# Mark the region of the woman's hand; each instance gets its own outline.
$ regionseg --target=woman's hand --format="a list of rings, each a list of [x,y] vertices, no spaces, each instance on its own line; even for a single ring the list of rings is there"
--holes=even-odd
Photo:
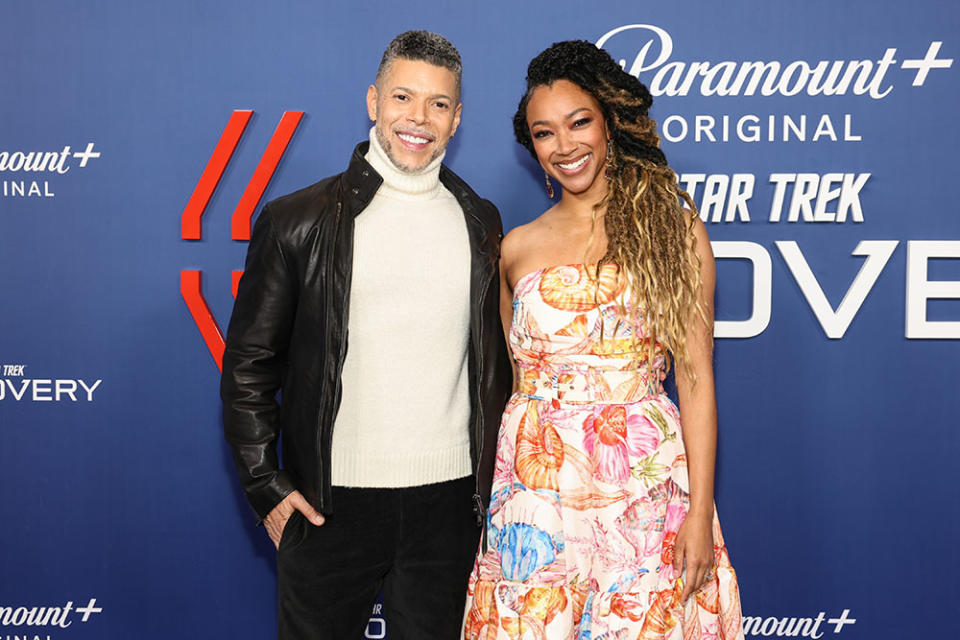
[[[681,602],[686,602],[690,595],[697,591],[706,581],[712,572],[714,565],[714,554],[712,528],[713,514],[704,512],[689,512],[678,530],[673,556],[673,567],[678,576],[685,566],[686,574],[684,590],[681,596]]]

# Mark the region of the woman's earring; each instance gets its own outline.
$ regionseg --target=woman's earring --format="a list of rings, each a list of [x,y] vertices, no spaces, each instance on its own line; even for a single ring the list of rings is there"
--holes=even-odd
[[[547,191],[548,198],[553,199],[555,195],[553,187],[548,174],[545,170],[546,193]]]
[[[606,154],[605,172],[605,176],[608,180],[612,179],[613,175],[613,157],[612,140],[608,139],[607,141]]]

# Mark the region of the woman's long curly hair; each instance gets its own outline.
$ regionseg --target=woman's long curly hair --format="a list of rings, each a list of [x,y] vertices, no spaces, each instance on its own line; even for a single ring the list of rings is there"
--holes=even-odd
[[[647,115],[653,100],[646,86],[623,70],[607,53],[586,41],[567,41],[554,44],[532,60],[527,71],[527,91],[521,100],[513,121],[516,139],[537,158],[526,116],[527,106],[534,89],[564,79],[572,82],[595,98],[604,116],[612,147],[609,187],[605,196],[594,208],[594,229],[599,211],[606,209],[604,221],[608,243],[606,252],[597,267],[605,263],[614,263],[626,272],[633,302],[631,310],[621,309],[633,327],[644,327],[648,340],[642,354],[651,362],[658,351],[662,351],[668,363],[688,364],[686,329],[693,319],[707,320],[701,298],[700,262],[693,230],[698,212],[689,195],[681,189],[661,150],[655,122]]]

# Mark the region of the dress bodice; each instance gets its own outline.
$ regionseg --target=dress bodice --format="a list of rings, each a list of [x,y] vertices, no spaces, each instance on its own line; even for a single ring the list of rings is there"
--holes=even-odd
[[[658,349],[651,368],[646,358],[647,339],[642,326],[634,327],[624,316],[632,310],[627,278],[615,264],[604,264],[596,276],[596,266],[576,264],[552,266],[529,273],[519,279],[514,287],[513,316],[509,341],[520,372],[521,391],[529,394],[531,385],[538,387],[537,396],[546,384],[558,398],[580,398],[584,401],[624,401],[638,393],[659,393],[664,360]]]

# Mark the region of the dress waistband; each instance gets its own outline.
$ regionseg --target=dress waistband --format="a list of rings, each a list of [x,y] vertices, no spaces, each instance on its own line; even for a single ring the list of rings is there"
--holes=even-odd
[[[646,367],[621,370],[600,367],[578,366],[545,367],[519,363],[518,368],[519,379],[518,392],[535,399],[556,401],[571,404],[623,404],[635,402],[663,393],[660,370],[655,370],[652,376]]]

